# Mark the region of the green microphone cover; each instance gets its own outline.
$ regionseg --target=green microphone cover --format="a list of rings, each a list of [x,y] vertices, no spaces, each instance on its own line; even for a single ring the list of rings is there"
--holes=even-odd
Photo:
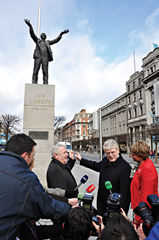
[[[106,181],[105,184],[106,189],[108,190],[112,189],[112,185],[110,181]]]

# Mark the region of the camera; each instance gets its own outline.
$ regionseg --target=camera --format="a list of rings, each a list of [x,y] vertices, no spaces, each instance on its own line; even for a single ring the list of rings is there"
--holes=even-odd
[[[151,194],[153,195],[148,195],[147,200],[151,207],[151,209],[148,204],[144,202],[140,202],[139,204],[133,211],[136,215],[140,216],[143,221],[143,230],[145,235],[148,236],[149,232],[154,225],[158,222],[159,218],[159,197],[157,195]]]
[[[107,210],[106,212],[103,216],[103,224],[106,225],[107,220],[111,217],[116,216],[114,215],[119,215],[120,213],[121,203],[122,205],[123,199],[123,195],[118,193],[113,193],[109,195],[107,201]]]
[[[85,193],[83,197],[80,202],[80,206],[85,207],[83,208],[87,209],[91,212],[92,216],[92,221],[93,221],[98,225],[100,224],[100,220],[97,216],[96,218],[97,211],[92,205],[93,200],[94,198],[94,194],[90,193]],[[98,236],[98,234],[96,232],[96,228],[95,230],[94,226],[92,226],[92,232],[91,236]]]

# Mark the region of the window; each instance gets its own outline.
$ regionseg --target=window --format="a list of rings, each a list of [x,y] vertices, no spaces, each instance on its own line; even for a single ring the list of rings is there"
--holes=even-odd
[[[141,84],[141,78],[139,78],[138,81],[138,86],[142,85]]]
[[[149,68],[147,71],[147,72],[149,76]]]
[[[131,104],[131,97],[129,95],[128,100],[128,104]]]
[[[83,120],[83,122],[86,122],[86,120]]]
[[[136,93],[134,93],[134,101],[136,101]]]
[[[135,89],[135,80],[133,83],[133,89]]]
[[[140,90],[139,93],[139,97],[141,100],[142,96],[142,90]]]
[[[137,108],[134,108],[134,117],[137,117]]]
[[[79,128],[79,125],[77,125],[77,128]]]
[[[129,119],[131,119],[131,110],[129,110]]]
[[[141,104],[140,109],[140,115],[143,115],[143,106]]]
[[[156,71],[156,65],[154,65],[154,71]]]
[[[85,128],[85,125],[83,125],[83,128]]]
[[[150,68],[151,72],[152,74],[153,72],[153,67]]]
[[[128,92],[130,92],[130,85],[128,85]]]
[[[83,129],[83,135],[87,134],[86,133],[85,129],[84,131]]]

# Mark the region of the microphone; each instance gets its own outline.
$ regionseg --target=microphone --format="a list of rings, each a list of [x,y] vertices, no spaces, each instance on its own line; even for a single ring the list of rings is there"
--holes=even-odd
[[[112,189],[112,185],[110,181],[106,181],[105,184],[106,189],[110,191],[110,194],[112,194],[112,190],[110,189]]]
[[[88,179],[88,176],[86,175],[85,175],[81,178],[80,182],[74,190],[75,191],[82,185],[80,184],[84,184]]]
[[[78,200],[79,198],[77,205],[78,207],[81,202],[85,194],[85,192],[90,193],[93,191],[94,191],[95,187],[95,186],[96,185],[92,184],[88,186],[86,190],[87,191],[80,191],[78,195]]]
[[[86,192],[90,193],[95,189],[95,185],[93,184],[92,184],[88,186],[86,190]]]

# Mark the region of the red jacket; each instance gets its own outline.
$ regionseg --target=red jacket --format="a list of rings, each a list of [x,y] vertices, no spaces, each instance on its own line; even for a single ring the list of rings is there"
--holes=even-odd
[[[139,167],[135,173],[131,183],[131,205],[132,209],[136,208],[140,202],[145,202],[148,204],[147,200],[147,196],[153,194],[154,194],[158,195],[158,174],[156,169],[152,161],[148,158],[147,160],[143,161],[142,162]],[[140,221],[140,217],[136,216],[136,220]]]

